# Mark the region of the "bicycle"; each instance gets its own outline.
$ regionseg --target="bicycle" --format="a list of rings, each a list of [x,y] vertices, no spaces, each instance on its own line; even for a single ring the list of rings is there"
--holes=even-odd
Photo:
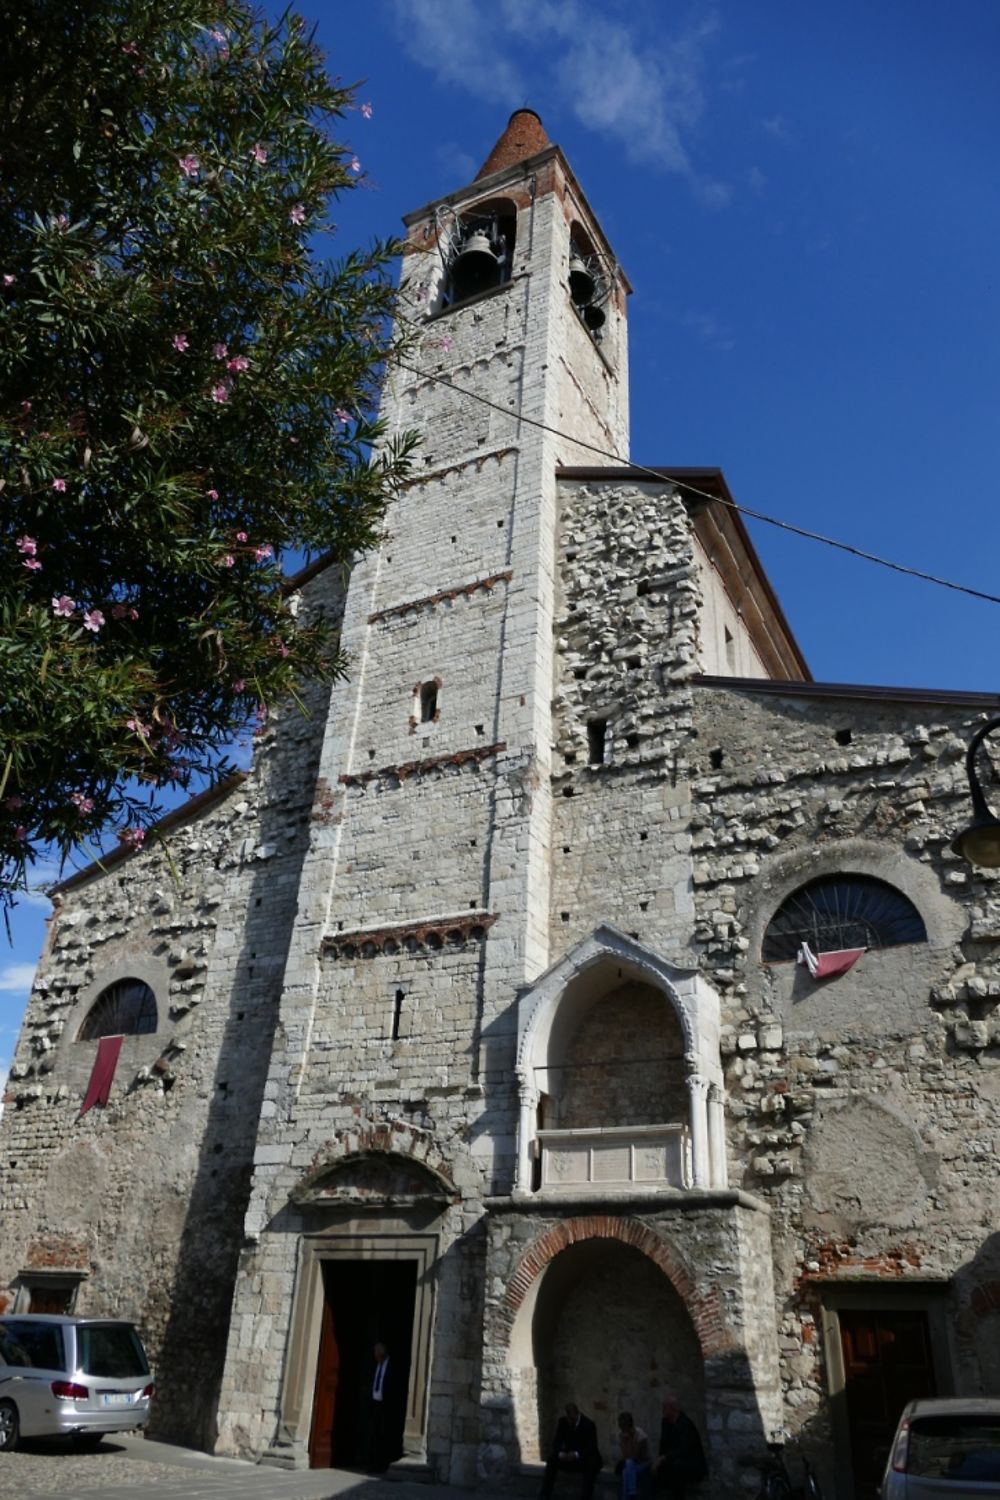
[[[793,1485],[784,1460],[784,1444],[780,1442],[767,1443],[769,1458],[757,1461],[762,1473],[761,1485],[755,1500],[823,1500],[821,1486],[806,1457],[802,1457],[804,1472],[802,1484],[797,1490]]]

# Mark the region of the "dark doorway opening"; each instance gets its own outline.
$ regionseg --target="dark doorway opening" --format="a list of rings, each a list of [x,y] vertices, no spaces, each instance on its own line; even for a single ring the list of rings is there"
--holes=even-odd
[[[928,1316],[925,1311],[877,1311],[840,1309],[839,1315],[845,1379],[845,1391],[855,1500],[872,1500],[878,1493],[895,1429],[904,1406],[912,1399],[936,1395]]]
[[[401,1455],[403,1426],[405,1421],[416,1292],[417,1264],[411,1260],[330,1260],[323,1263],[324,1303],[310,1442],[310,1466],[366,1469],[370,1458],[371,1389],[374,1375],[373,1345],[379,1340],[389,1350],[392,1410],[398,1427],[398,1441],[392,1456]]]

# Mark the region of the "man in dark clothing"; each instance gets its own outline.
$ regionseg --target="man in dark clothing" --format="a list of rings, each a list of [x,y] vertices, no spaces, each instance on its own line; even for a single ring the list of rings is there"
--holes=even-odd
[[[707,1476],[708,1471],[700,1435],[695,1425],[683,1412],[676,1394],[668,1393],[662,1404],[663,1418],[660,1431],[659,1457],[653,1463],[652,1470],[654,1481],[662,1490],[667,1500],[683,1500],[689,1486],[697,1483]]]
[[[373,1349],[373,1362],[365,1382],[365,1394],[368,1411],[368,1429],[367,1458],[369,1471],[381,1474],[401,1455],[405,1397],[405,1389],[401,1379],[403,1372],[397,1368],[397,1362],[389,1353],[384,1343],[377,1341]]]
[[[575,1472],[581,1475],[580,1500],[591,1500],[597,1476],[603,1463],[597,1444],[597,1432],[594,1422],[582,1414],[574,1403],[565,1406],[565,1415],[559,1419],[551,1452],[546,1464],[540,1500],[550,1500],[557,1475],[561,1472]]]

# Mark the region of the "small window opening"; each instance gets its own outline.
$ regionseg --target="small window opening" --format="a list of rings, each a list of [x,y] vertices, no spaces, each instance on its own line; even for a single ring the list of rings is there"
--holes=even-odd
[[[604,764],[606,759],[606,750],[608,723],[605,719],[591,721],[587,726],[589,762],[591,766]]]
[[[561,912],[560,917],[562,922],[567,923],[569,922],[569,912]]]
[[[648,840],[648,831],[640,831],[639,838],[642,843]]]
[[[834,737],[837,744],[844,746],[851,744],[853,736],[851,728],[843,728],[836,731]]]
[[[736,667],[736,648],[734,636],[727,626],[724,626],[724,644],[726,663],[729,672],[735,673]]]
[[[106,1036],[148,1034],[155,1032],[157,1027],[157,1011],[155,998],[149,986],[136,979],[122,979],[103,990],[86,1016],[78,1034],[78,1041],[95,1040]]]
[[[637,597],[647,597],[650,592],[650,585],[649,580],[643,579],[637,585]]]
[[[609,298],[609,278],[601,257],[579,224],[574,224],[571,229],[568,278],[568,286],[572,303],[587,330],[596,341],[601,342],[607,317],[607,306]]]
[[[724,759],[723,750],[717,747],[711,750],[709,754],[709,761],[711,768],[717,770],[722,768]]]
[[[435,679],[421,684],[419,689],[420,711],[420,723],[433,723],[438,712],[438,685]]]
[[[392,1022],[391,1037],[393,1041],[399,1040],[403,1007],[405,999],[405,992],[401,989],[397,989],[395,993]]]
[[[640,736],[638,732],[633,732],[626,735],[626,746],[630,749],[635,749],[639,747],[640,743]]]

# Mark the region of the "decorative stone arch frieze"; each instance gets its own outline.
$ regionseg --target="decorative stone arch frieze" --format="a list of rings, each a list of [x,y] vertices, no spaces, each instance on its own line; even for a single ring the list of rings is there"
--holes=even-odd
[[[675,1012],[682,1030],[691,1114],[692,1177],[695,1187],[725,1186],[726,1178],[723,1115],[724,1086],[720,1050],[720,1004],[718,994],[697,970],[680,968],[610,925],[603,923],[519,994],[517,1070],[520,1098],[517,1193],[530,1192],[540,1084],[552,1062],[550,1054],[562,1015],[564,1024],[572,993],[591,970],[611,966],[659,991]]]
[[[573,1244],[596,1239],[615,1240],[642,1253],[663,1272],[686,1307],[706,1360],[729,1354],[736,1348],[736,1341],[724,1321],[720,1299],[716,1291],[701,1292],[687,1263],[670,1242],[636,1218],[596,1213],[562,1221],[545,1230],[522,1255],[507,1284],[497,1315],[495,1335],[498,1346],[510,1351],[518,1318],[530,1317],[542,1275],[554,1258]]]
[[[424,1180],[426,1188],[392,1194],[395,1201],[435,1201],[443,1203],[457,1201],[461,1195],[453,1180],[452,1168],[432,1134],[402,1120],[366,1120],[338,1132],[321,1147],[289,1195],[293,1202],[305,1204],[320,1202],[337,1195],[324,1193],[323,1184],[335,1180],[339,1171],[347,1171],[351,1166],[373,1158],[384,1164],[394,1160]]]

